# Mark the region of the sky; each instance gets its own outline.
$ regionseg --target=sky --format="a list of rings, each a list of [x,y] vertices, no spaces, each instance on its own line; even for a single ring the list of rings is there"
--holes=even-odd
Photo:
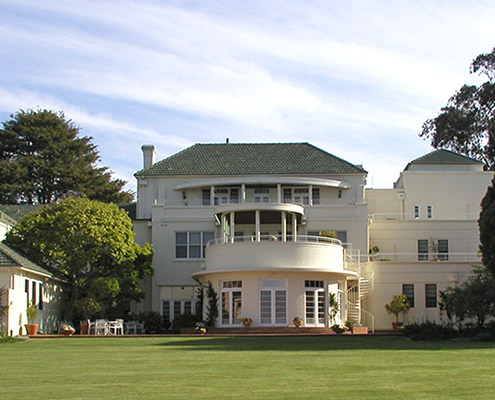
[[[368,171],[368,187],[390,188],[408,162],[433,150],[419,135],[426,120],[435,117],[448,100],[464,83],[479,83],[481,78],[469,74],[469,65],[478,54],[490,52],[495,45],[495,2],[454,0],[437,1],[319,0],[293,1],[262,0],[187,1],[25,0],[0,0],[0,121],[7,121],[15,111],[40,108],[61,111],[82,129],[80,135],[91,136],[99,151],[102,164],[114,172],[114,177],[128,181],[127,188],[136,191],[134,173],[142,168],[141,144],[155,144],[159,161],[195,143],[223,143],[228,137],[231,143],[309,142]]]

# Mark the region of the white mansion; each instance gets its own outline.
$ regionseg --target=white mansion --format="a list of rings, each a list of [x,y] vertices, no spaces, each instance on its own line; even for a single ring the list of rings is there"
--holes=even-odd
[[[337,324],[349,320],[377,329],[389,329],[393,317],[386,314],[384,306],[396,294],[405,293],[413,307],[407,315],[408,321],[439,320],[438,292],[465,279],[473,264],[479,263],[477,219],[480,211],[480,201],[492,179],[492,172],[485,171],[481,162],[444,150],[434,151],[409,163],[392,189],[365,189],[366,171],[360,166],[354,165],[307,143],[243,144],[197,144],[156,163],[156,151],[153,145],[143,145],[144,169],[136,173],[138,184],[137,214],[134,226],[139,243],[149,242],[154,245],[155,276],[145,281],[147,297],[138,308],[158,311],[171,321],[178,314],[194,311],[197,306],[197,288],[210,282],[219,297],[218,327],[241,326],[241,317],[253,318],[253,326],[290,326],[295,316],[302,318],[305,326],[331,326],[328,308],[330,294],[335,294],[340,304]],[[325,231],[335,231],[337,239],[320,236]]]

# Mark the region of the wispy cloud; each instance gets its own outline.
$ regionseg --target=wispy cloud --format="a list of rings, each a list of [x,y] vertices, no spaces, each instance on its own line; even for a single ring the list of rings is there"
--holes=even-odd
[[[51,1],[3,0],[0,4],[4,17],[0,22],[1,50],[5,61],[0,70],[7,79],[0,79],[0,109],[8,111],[34,104],[47,108],[62,109],[97,139],[103,159],[121,176],[127,176],[140,167],[139,143],[152,142],[162,147],[164,156],[197,141],[223,141],[226,135],[237,141],[269,141],[303,140],[338,150],[352,162],[363,162],[373,176],[382,173],[380,166],[374,172],[366,165],[378,165],[374,159],[386,159],[401,169],[407,160],[400,162],[390,157],[390,147],[416,140],[410,147],[422,153],[426,144],[416,137],[425,119],[434,116],[454,90],[467,80],[469,61],[480,52],[491,50],[495,5],[484,0],[468,6],[462,2],[395,2],[354,0],[343,4],[316,0],[302,3],[294,1],[233,1],[222,4],[200,1],[189,5],[172,1],[115,2],[90,0],[85,2]],[[111,143],[119,138],[119,152]]]

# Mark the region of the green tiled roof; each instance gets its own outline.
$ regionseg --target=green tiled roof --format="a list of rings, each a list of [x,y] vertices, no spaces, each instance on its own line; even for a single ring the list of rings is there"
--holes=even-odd
[[[308,143],[259,143],[255,144],[233,143],[224,143],[220,144],[196,144],[157,163],[150,167],[134,174],[138,176],[181,175],[245,175],[278,174],[294,175],[305,174],[367,173],[362,167],[354,165]]]
[[[462,164],[466,165],[479,164],[483,164],[482,162],[466,156],[444,149],[440,149],[429,153],[412,161],[406,166],[405,170],[408,170],[409,166],[413,164]]]
[[[23,267],[30,270],[52,276],[50,272],[30,261],[24,257],[4,244],[0,242],[0,268],[5,267]]]
[[[6,214],[10,217],[18,222],[26,215],[27,215],[40,210],[46,204],[37,204],[33,205],[27,204],[0,204],[0,211]]]

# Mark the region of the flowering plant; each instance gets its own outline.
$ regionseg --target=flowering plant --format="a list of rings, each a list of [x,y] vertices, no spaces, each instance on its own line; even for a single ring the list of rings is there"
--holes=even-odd
[[[294,317],[293,322],[296,327],[300,327],[302,325],[303,321],[303,319],[299,317],[295,316],[297,317]]]
[[[203,335],[206,334],[207,330],[206,325],[207,324],[203,321],[199,322],[198,321],[195,325],[195,331]]]
[[[241,321],[245,324],[250,324],[252,323],[252,319],[247,317],[243,317],[245,318],[241,318]]]
[[[60,326],[60,333],[74,333],[75,331],[75,329],[71,326],[73,325],[68,324],[64,324]]]
[[[335,324],[331,326],[331,329],[336,333],[342,333],[347,330],[350,329],[345,325],[343,325]]]

